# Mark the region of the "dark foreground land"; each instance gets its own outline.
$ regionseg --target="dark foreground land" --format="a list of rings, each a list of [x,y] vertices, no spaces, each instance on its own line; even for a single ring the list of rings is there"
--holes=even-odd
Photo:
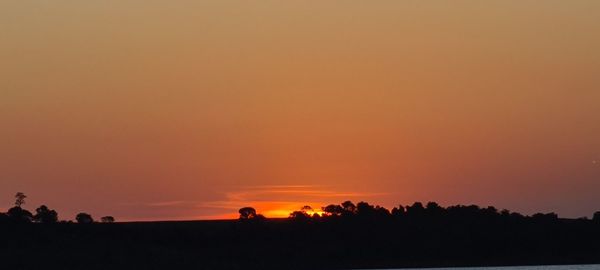
[[[258,219],[219,221],[161,222],[91,224],[61,223],[46,224],[36,223],[0,223],[1,234],[0,251],[1,269],[338,269],[404,267],[507,265],[600,263],[600,221],[559,219],[554,215],[540,215],[529,217],[475,208],[464,207],[437,213],[432,210],[399,215],[378,215],[374,212],[369,215],[338,215],[322,218],[303,216],[287,219]]]

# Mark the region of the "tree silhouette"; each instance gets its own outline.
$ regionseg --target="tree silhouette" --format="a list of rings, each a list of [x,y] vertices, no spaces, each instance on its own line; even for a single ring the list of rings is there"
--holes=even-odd
[[[391,216],[390,211],[385,208],[378,205],[374,206],[369,204],[369,203],[362,201],[356,205],[356,215],[361,218],[364,219],[379,219],[386,218],[390,216]]]
[[[305,212],[303,213],[313,212],[313,208],[310,206],[306,205],[302,207],[300,211]]]
[[[7,212],[6,215],[12,220],[16,222],[30,222],[34,219],[32,213],[26,210],[21,207],[25,202],[25,198],[27,197],[24,193],[20,192],[17,192],[15,196],[15,207],[10,208]]]
[[[36,213],[34,217],[33,215],[33,219],[35,222],[44,223],[56,223],[58,220],[58,215],[56,211],[54,210],[49,209],[46,205],[43,205],[36,209]]]
[[[375,210],[374,206],[373,206],[366,202],[365,202],[362,201],[357,204],[357,214],[362,215],[367,215],[372,214]]]
[[[294,212],[290,213],[289,217],[296,220],[301,221],[307,220],[310,219],[310,215],[303,211],[292,211]]]
[[[81,224],[89,224],[94,222],[94,221],[91,215],[86,213],[78,213],[76,217],[76,221]]]
[[[356,213],[356,205],[350,201],[346,201],[341,204],[342,210],[343,208],[342,215],[348,216],[352,215]]]
[[[13,221],[20,222],[25,222],[27,223],[32,221],[33,217],[32,213],[18,206],[17,206],[10,208],[7,213],[7,214]]]
[[[425,212],[425,208],[424,208],[422,203],[420,202],[416,202],[411,206],[407,206],[406,209],[406,215],[411,218],[420,218],[424,217]]]
[[[257,217],[257,214],[255,209],[251,207],[242,207],[244,208],[240,208],[238,212],[239,212],[240,216],[239,218],[240,220],[244,220],[253,219]]]
[[[339,205],[338,205],[331,204],[324,207],[322,207],[323,212],[328,216],[341,216],[344,211],[344,209]]]
[[[295,269],[323,269],[424,267],[462,265],[470,266],[508,264],[600,263],[600,212],[595,213],[593,219],[559,219],[555,213],[540,213],[529,216],[489,207],[482,208],[476,205],[459,205],[444,207],[432,201],[425,205],[417,202],[407,207],[398,206],[389,211],[385,208],[362,201],[355,204],[347,200],[339,205],[333,204],[323,207],[328,214],[310,216],[314,211],[307,205],[291,213],[288,221],[266,220],[251,207],[239,208],[241,221],[191,222],[165,222],[100,226],[90,225],[73,226],[71,221],[48,226],[21,224],[14,220],[28,220],[28,212],[20,207],[13,207],[6,216],[0,213],[0,227],[5,233],[0,242],[0,250],[8,250],[8,256],[15,255],[16,263],[33,265],[31,267],[7,266],[5,259],[0,265],[8,269],[36,269],[37,264],[74,260],[77,266],[99,262],[89,254],[109,254],[101,259],[109,260],[102,266],[123,265],[123,269],[140,268],[197,268],[205,265],[212,269],[279,269],[283,264]],[[35,212],[34,222],[54,222],[58,215],[42,204]],[[76,218],[78,223],[93,223],[90,214],[81,213]],[[39,251],[44,252],[38,260],[22,260]],[[99,221],[113,223],[114,217],[104,216]],[[121,252],[121,246],[136,253]],[[60,258],[60,260],[45,260],[45,258]],[[306,254],[311,254],[310,260],[306,260]],[[199,250],[203,256],[197,257]]]
[[[435,202],[428,202],[426,206],[426,211],[428,211],[430,213],[438,213],[443,211],[444,210],[440,205]]]
[[[400,217],[405,215],[406,211],[405,207],[401,205],[397,206],[399,207],[394,207],[391,212],[392,215],[396,217]]]
[[[104,223],[113,223],[115,222],[115,218],[111,216],[103,216],[105,217],[101,217],[101,222]]]
[[[310,220],[311,217],[309,213],[307,212],[312,212],[313,210],[313,208],[311,206],[305,205],[298,211],[294,211],[291,213],[290,213],[289,217],[297,221],[306,221]]]
[[[15,196],[15,206],[20,208],[24,203],[25,205],[25,199],[27,196],[22,192],[17,192]]]

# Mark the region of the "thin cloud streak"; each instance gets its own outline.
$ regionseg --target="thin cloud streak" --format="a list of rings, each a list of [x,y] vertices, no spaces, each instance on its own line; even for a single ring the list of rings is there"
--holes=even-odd
[[[119,204],[125,207],[133,207],[145,213],[161,213],[167,210],[181,213],[181,216],[171,216],[166,219],[173,220],[210,219],[235,219],[238,215],[237,210],[242,207],[249,206],[256,208],[258,212],[268,217],[287,217],[290,212],[297,210],[306,205],[319,209],[323,206],[333,203],[339,203],[345,200],[363,200],[367,198],[379,197],[391,193],[349,192],[336,192],[332,187],[316,185],[264,185],[262,186],[252,186],[234,187],[222,194],[221,199],[209,201],[197,200],[180,200],[145,202],[124,202]],[[155,220],[145,217],[130,218],[130,220]],[[198,213],[194,215],[189,213]]]
[[[300,209],[303,205],[308,205],[316,209],[331,203],[338,203],[341,198],[344,200],[360,200],[369,197],[374,197],[383,195],[387,195],[390,193],[348,192],[338,192],[330,190],[330,187],[314,185],[268,185],[262,186],[241,187],[236,190],[225,193],[225,199],[201,203],[195,206],[199,208],[223,209],[225,213],[221,216],[216,216],[223,218],[235,218],[240,207],[249,206],[255,207],[259,212],[264,214],[268,217],[286,217],[290,212]]]
[[[136,206],[155,207],[164,207],[177,206],[192,205],[199,202],[200,201],[160,201],[156,202],[126,202],[120,203],[120,205],[127,206]]]

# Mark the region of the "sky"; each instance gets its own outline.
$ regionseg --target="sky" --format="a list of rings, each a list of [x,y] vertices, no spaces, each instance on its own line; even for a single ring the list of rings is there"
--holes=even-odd
[[[0,212],[12,206],[16,191],[28,194],[26,208],[33,210],[43,203],[58,211],[60,219],[73,219],[78,212],[90,212],[95,218],[110,214],[118,220],[169,220],[235,218],[239,207],[252,206],[268,217],[280,217],[307,204],[314,208],[347,200],[364,201],[390,208],[418,201],[436,201],[442,205],[467,204],[489,205],[529,214],[553,211],[564,217],[591,216],[600,206],[600,1],[237,1],[132,1],[113,0],[67,1],[0,1]]]

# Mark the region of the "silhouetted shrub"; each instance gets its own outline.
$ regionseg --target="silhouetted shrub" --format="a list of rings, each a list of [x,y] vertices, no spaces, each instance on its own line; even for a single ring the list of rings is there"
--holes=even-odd
[[[91,215],[86,213],[80,213],[76,215],[76,221],[81,224],[86,224],[93,223],[94,221]]]
[[[103,216],[105,217],[101,217],[101,222],[104,223],[113,223],[115,222],[115,218],[111,216]]]

